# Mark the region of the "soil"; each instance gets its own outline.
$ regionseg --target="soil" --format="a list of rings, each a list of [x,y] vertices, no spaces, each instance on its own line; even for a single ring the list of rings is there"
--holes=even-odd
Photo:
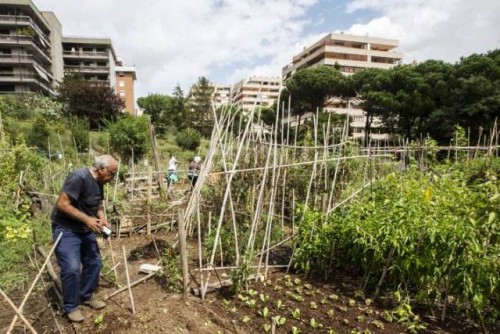
[[[205,301],[189,293],[185,296],[179,292],[181,284],[173,275],[156,275],[132,288],[135,315],[132,308],[129,292],[125,291],[107,300],[107,308],[98,311],[85,307],[80,308],[86,320],[78,324],[71,324],[61,312],[58,301],[49,279],[43,275],[43,280],[38,283],[24,308],[24,313],[38,333],[208,333],[264,333],[268,332],[283,333],[404,333],[408,330],[400,324],[386,322],[384,315],[385,307],[355,293],[357,282],[348,275],[338,275],[334,283],[308,280],[301,276],[280,271],[269,272],[267,279],[252,281],[236,295],[231,295],[228,287],[206,295]],[[103,241],[101,249],[105,262],[97,298],[103,298],[117,290],[108,272],[113,266],[112,254],[117,265],[118,281],[122,287],[127,285],[123,255],[123,246],[128,254],[127,262],[131,283],[147,275],[139,272],[140,265],[146,263],[155,264],[159,263],[159,254],[169,253],[175,255],[171,248],[175,243],[175,236],[166,232],[160,232],[154,236],[138,235],[112,240],[112,249],[109,243]],[[478,328],[453,322],[441,324],[426,317],[422,317],[426,325],[425,333],[462,333],[479,332]],[[15,312],[2,300],[0,304],[0,332],[5,333]],[[23,291],[9,292],[9,296],[16,305],[20,304],[28,288]],[[211,283],[227,280],[229,275],[221,270],[211,276]],[[187,248],[194,261],[197,257],[197,249],[195,242]],[[13,333],[26,333],[22,321],[18,321]],[[191,288],[198,288],[199,276],[192,275]],[[44,259],[38,258],[41,264]]]

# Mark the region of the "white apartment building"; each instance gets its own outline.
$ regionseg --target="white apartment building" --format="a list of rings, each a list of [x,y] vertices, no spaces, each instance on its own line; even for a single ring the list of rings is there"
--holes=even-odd
[[[214,84],[213,101],[215,108],[217,109],[221,107],[230,105],[231,103],[231,95],[232,87],[231,85],[221,84]]]
[[[394,66],[400,64],[404,54],[395,51],[399,44],[398,40],[367,36],[359,36],[340,33],[331,33],[293,57],[292,62],[283,68],[282,73],[284,82],[294,73],[300,69],[323,65],[335,66],[337,63],[342,73],[349,75],[366,68],[372,68],[389,69]]]
[[[256,106],[268,106],[273,104],[278,99],[281,85],[281,77],[259,77],[256,76],[244,79],[237,83],[233,87],[231,101],[232,99],[232,104],[239,106],[244,110],[250,110]]]
[[[288,79],[298,70],[322,65],[333,66],[339,66],[341,72],[345,75],[350,75],[364,69],[369,68],[389,69],[401,63],[404,54],[395,51],[399,44],[398,40],[367,36],[359,36],[340,33],[331,33],[293,57],[292,62],[283,68],[282,73],[284,82]],[[361,102],[359,99],[351,99],[343,101],[334,98],[329,100],[325,105],[324,111],[348,115],[350,117],[353,137],[358,138],[364,137],[364,128],[366,119],[363,111],[359,106]],[[377,129],[380,125],[380,120],[374,119],[371,127],[373,139],[385,139],[388,134],[381,134]]]

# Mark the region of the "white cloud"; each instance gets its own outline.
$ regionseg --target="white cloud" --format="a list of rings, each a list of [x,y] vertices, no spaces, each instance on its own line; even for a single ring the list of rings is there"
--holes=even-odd
[[[439,59],[454,63],[462,56],[466,56],[472,53],[480,53],[500,47],[500,30],[497,25],[500,20],[500,0],[480,0],[476,1],[462,0],[356,0],[349,2],[347,6],[347,13],[354,13],[359,10],[368,10],[378,12],[378,17],[364,24],[355,24],[349,29],[349,33],[360,34],[369,34],[373,36],[395,38],[400,40],[400,49],[406,56],[405,61],[432,59]]]
[[[307,12],[315,3],[324,9],[332,7],[334,2],[327,0],[101,0],[33,0],[39,9],[55,12],[61,23],[65,35],[110,37],[117,52],[127,64],[135,64],[137,72],[137,97],[156,92],[170,94],[177,83],[185,90],[201,76],[223,83],[233,83],[251,75],[280,76],[282,68],[304,47],[309,46],[327,34],[339,28],[339,22],[329,16],[320,16],[317,22]],[[500,0],[345,0],[345,17],[351,19],[353,24],[346,32],[350,33],[400,39],[400,49],[406,56],[406,61],[431,59],[441,59],[452,62],[463,56],[476,52],[483,52],[500,47]],[[320,19],[332,26],[321,25]],[[319,25],[326,31],[317,32]],[[366,20],[367,12],[372,19]]]
[[[137,86],[138,96],[153,92],[170,93],[178,82],[186,90],[201,75],[213,77],[212,70],[228,68],[240,63],[257,63],[258,59],[272,58],[299,38],[306,24],[305,15],[308,8],[318,0],[186,0],[182,1],[134,0],[107,0],[95,1],[89,0],[71,1],[49,0],[34,0],[40,10],[54,11],[61,23],[64,35],[89,36],[106,36],[112,39],[116,51],[126,64],[135,64],[138,78]]]

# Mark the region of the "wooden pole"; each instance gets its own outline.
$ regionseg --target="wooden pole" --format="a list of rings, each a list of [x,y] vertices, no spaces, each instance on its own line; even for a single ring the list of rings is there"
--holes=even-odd
[[[115,261],[113,249],[111,240],[111,236],[110,236],[107,238],[110,250],[111,257],[113,265],[113,268],[114,274],[116,278],[118,277],[116,269],[117,265]]]
[[[152,173],[151,167],[148,167],[147,187],[147,235],[151,235],[151,200],[152,176],[151,171]]]
[[[19,307],[19,311],[22,312],[23,308],[36,284],[45,268],[50,260],[50,258],[58,244],[63,234],[62,232],[61,232],[56,240],[47,257],[34,280],[31,286],[25,296]],[[10,333],[15,325],[16,321],[18,320],[18,316],[16,315],[11,322],[11,323],[7,332]]]
[[[178,209],[178,231],[180,251],[181,260],[183,277],[183,291],[184,295],[187,295],[189,284],[188,258],[187,255],[186,231],[184,223],[184,213],[182,209]]]
[[[132,287],[137,285],[145,281],[150,278],[156,274],[156,272],[152,272],[146,276],[139,279],[138,280],[131,283],[126,286],[119,289],[115,291],[109,295],[104,298],[104,300],[107,300],[115,296],[120,293],[129,289]]]
[[[11,300],[4,292],[0,287],[0,294],[7,302],[10,307],[14,310],[16,314],[25,324],[32,333],[37,334],[36,330],[33,328],[29,322],[24,316],[19,309],[17,309],[15,305]]]
[[[131,288],[129,273],[127,259],[127,254],[125,248],[125,246],[122,246],[123,258],[126,276],[127,283],[129,294],[129,298],[132,308],[132,313],[135,314],[135,307],[134,300]]]

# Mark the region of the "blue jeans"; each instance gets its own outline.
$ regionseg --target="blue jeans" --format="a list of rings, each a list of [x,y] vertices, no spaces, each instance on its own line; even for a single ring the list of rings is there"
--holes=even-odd
[[[63,308],[66,313],[70,313],[78,307],[82,301],[89,300],[97,287],[99,282],[99,276],[102,265],[101,255],[96,240],[96,236],[93,232],[77,233],[65,227],[52,223],[53,237],[53,241],[57,240],[58,236],[62,232],[63,234],[55,252],[61,271],[60,276],[62,285],[64,302]]]

